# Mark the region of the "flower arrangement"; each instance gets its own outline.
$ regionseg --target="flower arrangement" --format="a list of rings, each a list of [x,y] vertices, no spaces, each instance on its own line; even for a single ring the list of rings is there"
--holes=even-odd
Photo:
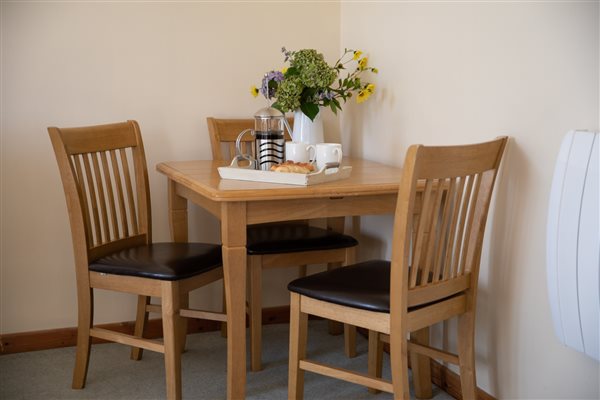
[[[322,54],[313,49],[304,49],[297,51],[287,51],[284,46],[281,51],[285,57],[284,62],[289,62],[289,67],[278,71],[272,70],[264,75],[260,89],[255,86],[251,87],[251,93],[255,98],[260,93],[269,100],[274,99],[273,107],[283,112],[292,112],[299,109],[313,121],[319,111],[319,107],[329,107],[336,115],[338,110],[342,110],[340,101],[345,102],[357,92],[356,100],[359,104],[368,99],[375,90],[375,84],[361,81],[361,75],[365,72],[378,73],[378,69],[368,66],[368,57],[363,57],[361,51],[349,49],[345,49],[344,53],[336,62],[333,67],[327,64]],[[339,77],[344,71],[348,71],[345,77]]]

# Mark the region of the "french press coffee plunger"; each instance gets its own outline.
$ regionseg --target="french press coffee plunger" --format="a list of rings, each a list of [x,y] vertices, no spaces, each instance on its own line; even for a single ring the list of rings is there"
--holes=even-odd
[[[236,142],[236,146],[237,154],[234,161],[243,160],[247,160],[250,164],[248,168],[263,170],[270,170],[271,166],[282,163],[285,158],[285,147],[284,128],[286,128],[291,136],[291,129],[283,113],[275,108],[267,107],[256,112],[254,116],[255,122],[255,128],[242,131],[238,136]],[[243,154],[241,147],[241,142],[244,135],[249,132],[255,137],[254,146],[254,157],[250,154]]]

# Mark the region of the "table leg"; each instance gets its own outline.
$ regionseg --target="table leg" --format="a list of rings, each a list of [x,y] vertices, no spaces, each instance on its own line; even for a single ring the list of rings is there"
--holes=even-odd
[[[188,243],[188,207],[187,200],[176,193],[176,183],[169,179],[168,186],[168,198],[169,222],[172,240],[179,243]]]
[[[233,203],[223,202],[221,208],[221,226],[225,292],[227,311],[227,399],[241,399],[245,398],[246,374],[246,278],[247,270],[246,239],[246,206],[245,202]]]
[[[327,228],[340,233],[344,233],[345,221],[345,217],[328,217],[327,220]],[[334,335],[339,335],[344,333],[344,327],[341,323],[334,321],[329,321],[328,326],[328,330],[329,334]],[[330,263],[327,267],[328,271],[329,270],[340,267],[343,264],[339,263]]]
[[[188,240],[188,213],[187,209],[188,205],[187,199],[180,196],[176,193],[176,183],[170,180],[168,181],[168,200],[169,220],[171,235],[173,242],[186,243]],[[188,318],[179,318],[181,343],[181,352],[185,351],[186,337],[187,339]],[[189,293],[185,293],[181,295],[181,302],[180,306],[183,308],[188,308],[189,304]]]

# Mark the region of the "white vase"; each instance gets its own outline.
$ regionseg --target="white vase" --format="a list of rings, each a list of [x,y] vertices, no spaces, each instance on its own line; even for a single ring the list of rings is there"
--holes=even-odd
[[[296,110],[294,114],[294,120],[292,138],[294,142],[301,142],[309,144],[315,144],[324,142],[323,126],[320,111],[312,121],[309,117],[304,114],[301,110]]]

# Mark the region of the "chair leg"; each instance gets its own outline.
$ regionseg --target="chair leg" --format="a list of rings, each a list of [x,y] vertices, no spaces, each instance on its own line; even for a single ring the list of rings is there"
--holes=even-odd
[[[164,356],[166,380],[167,399],[172,400],[181,399],[182,394],[181,387],[181,356],[179,303],[180,299],[178,282],[167,281],[163,281],[161,291],[163,336],[164,340]]]
[[[344,332],[344,328],[342,323],[335,321],[330,321],[332,320],[328,321],[328,331],[330,335],[339,335],[343,333]],[[342,263],[338,262],[334,263],[328,263],[327,266],[327,270],[329,271],[338,268],[342,266]]]
[[[415,389],[415,397],[419,399],[431,399],[433,395],[432,393],[431,372],[431,366],[429,357],[415,352],[410,352],[413,385]],[[420,330],[411,333],[411,340],[418,344],[429,345],[429,326]]]
[[[462,314],[458,318],[458,327],[457,344],[459,360],[462,399],[476,399],[476,374],[474,348],[474,328],[475,318],[473,310]]]
[[[134,336],[140,338],[144,337],[144,332],[145,328],[148,318],[149,313],[146,311],[146,307],[150,302],[150,297],[148,296],[139,295],[137,302],[136,319],[134,329]],[[132,347],[131,349],[130,358],[137,361],[141,360],[143,353],[143,349],[138,347]]]
[[[391,371],[394,394],[394,399],[403,399],[407,400],[410,398],[409,391],[407,348],[406,332],[402,331],[394,332],[390,335],[390,355]]]
[[[225,289],[225,284],[223,281],[222,298],[222,311],[225,315],[227,312],[226,306]],[[221,336],[224,338],[228,337],[227,336],[227,323],[222,321],[221,326]]]
[[[348,358],[352,358],[356,356],[356,337],[357,327],[346,324],[344,325],[345,341],[345,352]],[[354,263],[356,254],[355,247],[351,247],[346,249],[345,254],[345,260],[343,265],[346,266]]]
[[[92,327],[93,317],[93,290],[88,287],[82,289],[78,288],[78,320],[77,341],[75,367],[73,372],[72,385],[72,389],[82,389],[85,385],[88,369],[91,346],[90,328]]]
[[[383,349],[383,343],[380,339],[380,333],[375,331],[369,330],[368,335],[368,372],[369,376],[378,378],[382,377]],[[369,393],[376,394],[380,392],[378,389],[369,388]]]
[[[180,317],[179,320],[180,350],[181,353],[185,352],[186,343],[187,339],[188,323],[189,319],[187,318]],[[181,310],[183,308],[188,309],[189,307],[189,293],[180,294],[180,302],[179,306]]]
[[[344,324],[344,335],[345,353],[348,358],[352,358],[357,355],[356,350],[356,335],[357,329],[354,325]]]
[[[262,261],[261,256],[253,256],[248,258],[249,272],[249,294],[250,324],[251,368],[254,372],[262,370],[261,356],[262,356],[262,271]]]
[[[347,357],[352,358],[356,356],[356,327],[351,325],[346,324],[342,324],[339,322],[330,320],[328,323],[328,330],[329,334],[334,335],[338,335],[344,332],[344,347],[345,353]],[[342,264],[338,262],[339,263],[328,263],[327,268],[328,271],[338,268],[342,266]]]
[[[288,399],[302,399],[304,388],[304,371],[299,368],[299,360],[306,358],[306,352],[308,320],[308,315],[301,312],[300,302],[301,296],[296,293],[291,293],[290,310],[290,334],[289,357]]]

